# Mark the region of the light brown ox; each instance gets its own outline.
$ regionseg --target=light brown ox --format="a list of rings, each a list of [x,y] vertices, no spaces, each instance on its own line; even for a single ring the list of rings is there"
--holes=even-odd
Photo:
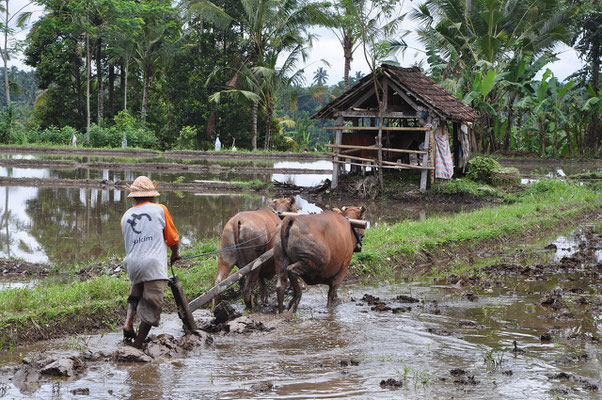
[[[300,276],[308,285],[323,284],[329,285],[328,299],[327,306],[332,307],[337,299],[337,290],[346,275],[349,264],[358,241],[353,231],[350,223],[345,217],[356,219],[362,219],[366,207],[345,207],[341,210],[327,211],[320,214],[285,217],[280,229],[280,235],[274,246],[274,256],[276,261],[277,289],[279,312],[283,312],[284,293],[287,283],[287,278],[290,280],[294,293],[289,305],[289,313],[295,313],[302,295],[302,290],[298,280]],[[363,235],[363,230],[358,229],[359,235]]]
[[[297,212],[298,208],[295,202],[295,197],[271,200],[274,210],[263,208],[253,211],[240,212],[228,220],[222,232],[219,249],[231,248],[235,250],[219,253],[218,258],[217,276],[215,283],[219,283],[227,277],[235,266],[242,268],[274,246],[274,238],[278,233],[281,220],[275,212]],[[275,273],[275,267],[273,261],[265,264],[245,277],[242,289],[244,301],[247,308],[252,308],[252,290],[258,280],[260,284],[260,296],[265,302],[266,290],[265,280],[273,277]]]

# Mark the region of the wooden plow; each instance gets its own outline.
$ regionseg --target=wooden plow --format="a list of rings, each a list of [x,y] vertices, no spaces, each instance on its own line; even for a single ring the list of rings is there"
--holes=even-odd
[[[185,295],[177,275],[173,274],[169,281],[169,286],[171,287],[178,310],[178,314],[183,323],[185,331],[193,331],[197,329],[195,321],[192,313],[208,303],[243,277],[255,270],[262,267],[266,263],[272,261],[274,254],[274,249],[272,248],[236,272],[217,284],[213,287],[190,302],[187,302]],[[353,227],[365,229],[367,226],[367,220],[348,219]],[[281,219],[287,216],[297,216],[300,214],[289,212],[283,212],[278,214]]]

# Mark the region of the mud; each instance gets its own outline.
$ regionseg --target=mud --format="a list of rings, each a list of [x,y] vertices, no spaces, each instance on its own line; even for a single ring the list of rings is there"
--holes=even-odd
[[[48,265],[39,263],[33,263],[20,260],[12,259],[0,259],[0,275],[5,276],[27,276],[31,277],[38,276],[45,276],[49,275],[51,271]]]
[[[297,160],[304,161],[327,160],[331,160],[329,155],[318,153],[263,153],[259,152],[255,153],[239,152],[212,152],[190,151],[168,151],[162,154],[167,158],[178,159],[221,159],[244,160]]]
[[[137,169],[143,169],[150,172],[189,172],[221,174],[227,173],[242,174],[331,174],[331,169],[282,168],[251,166],[236,166],[206,165],[163,163],[153,163],[149,162],[132,164],[133,163],[95,162],[91,161],[87,162],[67,161],[63,160],[27,159],[0,159],[0,166],[4,167],[21,168],[27,168],[70,169],[84,168],[98,170],[108,170],[119,171]]]

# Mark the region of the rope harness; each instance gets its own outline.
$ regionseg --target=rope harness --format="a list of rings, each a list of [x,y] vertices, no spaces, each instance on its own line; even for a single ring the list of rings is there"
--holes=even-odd
[[[356,239],[356,245],[354,248],[353,252],[361,252],[362,248],[363,235],[350,223],[351,230],[354,235]],[[349,220],[350,219],[346,216],[343,217],[347,220]]]
[[[181,260],[187,260],[221,253],[229,251],[235,251],[243,249],[248,249],[260,247],[268,245],[274,238],[276,236],[272,236],[269,240],[264,243],[258,244],[257,245],[243,246],[244,245],[267,235],[272,234],[281,229],[278,227],[273,230],[262,234],[241,243],[218,250],[205,253],[201,253],[196,255],[183,257],[182,256]],[[362,247],[363,235],[354,227],[350,224],[353,233],[356,239],[356,245],[353,252],[361,252]],[[176,262],[172,262],[170,266],[173,274],[175,275],[173,268],[173,264]],[[280,212],[274,211],[276,214],[280,214]],[[345,216],[345,219],[349,220],[349,218]]]

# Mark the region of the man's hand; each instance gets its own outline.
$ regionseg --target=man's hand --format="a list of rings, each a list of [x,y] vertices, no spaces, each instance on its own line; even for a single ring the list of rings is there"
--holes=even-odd
[[[171,255],[170,259],[171,263],[173,263],[178,260],[182,258],[180,254],[179,253],[179,243],[174,244],[176,245],[170,246],[171,251]]]

